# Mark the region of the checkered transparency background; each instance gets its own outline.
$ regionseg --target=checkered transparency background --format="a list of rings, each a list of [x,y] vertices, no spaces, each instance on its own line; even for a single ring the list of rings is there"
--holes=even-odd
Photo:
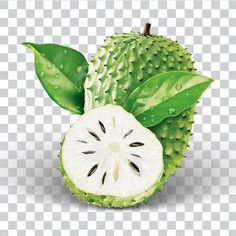
[[[236,44],[236,1],[217,0],[191,1],[172,0],[130,1],[126,0],[106,1],[78,1],[0,0],[0,180],[0,235],[110,235],[189,235],[236,235]],[[44,91],[35,75],[32,53],[20,44],[25,41],[38,42],[52,42],[69,46],[82,52],[89,60],[103,41],[105,36],[119,32],[140,31],[145,22],[152,22],[152,32],[164,35],[180,42],[192,52],[198,72],[211,77],[216,80],[205,93],[198,106],[198,113],[195,117],[194,134],[190,144],[190,149],[182,166],[169,180],[162,192],[154,195],[148,205],[125,209],[105,209],[85,204],[74,199],[63,185],[57,166],[57,157],[59,150],[59,145],[64,133],[78,117],[57,106]]]

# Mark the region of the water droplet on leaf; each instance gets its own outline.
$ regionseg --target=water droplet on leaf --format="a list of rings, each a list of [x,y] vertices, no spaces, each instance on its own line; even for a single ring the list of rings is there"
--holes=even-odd
[[[37,60],[34,62],[37,64],[39,64],[39,61]]]
[[[58,79],[59,78],[59,74],[57,74],[54,76]]]
[[[65,54],[67,54],[67,50],[65,48],[64,53]]]
[[[81,73],[82,69],[82,67],[80,66],[78,67],[77,68],[77,72],[80,73]]]
[[[175,108],[169,108],[168,111],[170,115],[174,114],[176,112]]]
[[[163,102],[167,102],[165,101],[169,100],[169,97],[167,96],[163,98]]]
[[[45,75],[45,73],[44,72],[40,72],[39,76],[42,77],[46,76]]]
[[[52,67],[51,63],[50,65],[49,63],[47,66],[47,69],[51,69]]]
[[[146,119],[146,117],[143,117],[143,121],[147,120]]]
[[[60,87],[59,85],[55,85],[54,87],[57,91]]]
[[[186,96],[189,96],[189,92],[186,92]]]
[[[63,69],[64,68],[63,64],[60,64],[60,69]]]
[[[176,90],[178,90],[178,91],[182,89],[182,85],[181,84],[177,84],[176,86]]]

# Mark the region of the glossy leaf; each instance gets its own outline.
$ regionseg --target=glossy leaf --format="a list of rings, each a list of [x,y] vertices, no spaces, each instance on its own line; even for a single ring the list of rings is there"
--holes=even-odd
[[[159,123],[168,117],[172,117],[178,115],[185,110],[195,105],[202,94],[213,80],[209,78],[197,74],[186,72],[168,72],[159,74],[151,78],[134,90],[129,97],[125,105],[125,109],[130,112],[134,114],[136,117],[144,126],[149,127],[153,126]]]
[[[36,73],[43,87],[48,94],[57,104],[63,108],[75,113],[82,114],[84,105],[84,91],[83,86],[86,76],[88,69],[88,64],[86,60],[83,55],[79,52],[73,49],[59,45],[53,44],[41,44],[29,43],[27,42],[22,44],[34,51],[35,59],[35,67]]]

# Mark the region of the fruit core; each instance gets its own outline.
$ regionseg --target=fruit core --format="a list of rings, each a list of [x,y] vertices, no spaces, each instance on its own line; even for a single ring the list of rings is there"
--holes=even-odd
[[[120,144],[117,142],[111,142],[108,146],[111,151],[111,152],[116,153],[118,153],[119,152],[121,148],[120,149]]]

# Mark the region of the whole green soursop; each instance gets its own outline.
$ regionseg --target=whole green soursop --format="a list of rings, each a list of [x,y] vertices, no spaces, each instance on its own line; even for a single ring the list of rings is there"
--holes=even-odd
[[[85,83],[85,112],[98,106],[109,104],[114,104],[123,106],[132,91],[147,80],[158,73],[169,71],[195,71],[191,56],[186,49],[176,42],[163,36],[155,35],[149,33],[150,26],[148,23],[144,33],[128,33],[118,34],[106,38],[104,45],[100,47],[89,65],[89,71]],[[173,118],[168,118],[159,124],[150,128],[161,142],[163,146],[164,172],[157,190],[160,190],[170,175],[174,174],[177,167],[180,167],[183,158],[186,152],[191,134],[193,119],[196,108],[192,107],[181,114]]]

